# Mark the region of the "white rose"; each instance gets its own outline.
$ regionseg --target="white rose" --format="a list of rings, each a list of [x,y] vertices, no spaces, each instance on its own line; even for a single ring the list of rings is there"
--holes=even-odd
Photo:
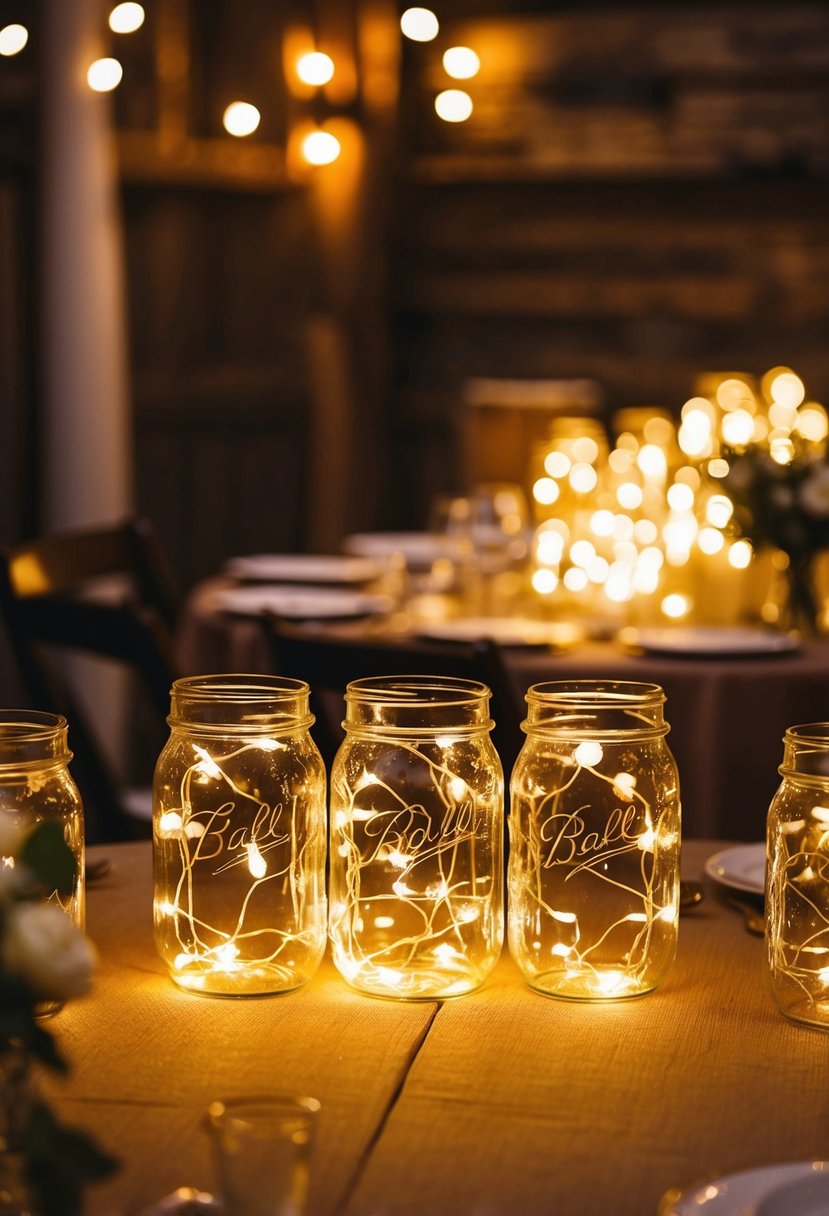
[[[66,914],[54,905],[45,903],[18,904],[8,915],[2,951],[5,965],[24,980],[40,999],[64,1000],[81,995],[89,989],[95,957],[91,943],[79,932]]]
[[[815,466],[801,484],[799,491],[799,499],[804,510],[813,517],[822,518],[829,516],[829,466],[821,464]]]

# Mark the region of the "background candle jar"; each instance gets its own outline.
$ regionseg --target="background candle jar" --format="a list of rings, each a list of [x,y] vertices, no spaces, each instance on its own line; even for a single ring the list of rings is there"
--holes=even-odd
[[[272,676],[196,676],[176,681],[172,691],[169,740],[158,759],[154,779],[154,917],[156,945],[176,984],[191,991],[210,994],[247,995],[288,991],[309,980],[319,965],[326,941],[325,866],[325,774],[322,759],[309,733],[308,684]]]
[[[27,710],[0,710],[0,809],[20,816],[21,823],[55,822],[62,828],[65,841],[75,856],[75,877],[71,895],[62,897],[57,891],[48,894],[49,900],[62,908],[80,930],[84,928],[84,815],[81,797],[68,769],[72,756],[68,746],[68,728],[66,719],[59,715]]]
[[[767,962],[773,996],[782,1014],[795,1021],[829,1030],[829,722],[792,726],[784,736],[783,762],[779,770],[783,779],[769,807],[767,826],[766,926]]]
[[[334,761],[331,777],[330,930],[335,965],[348,982],[358,989],[378,996],[431,999],[462,994],[480,985],[496,963],[503,939],[503,772],[490,738],[489,689],[483,684],[460,679],[405,676],[357,680],[349,684],[346,695],[346,737]]]
[[[677,942],[680,829],[680,806],[677,768],[665,741],[662,689],[652,684],[583,681],[542,683],[528,689],[527,738],[516,763],[511,782],[509,896],[509,942],[512,955],[530,986],[546,994],[573,999],[602,999],[634,996],[651,990],[665,977],[674,960]]]

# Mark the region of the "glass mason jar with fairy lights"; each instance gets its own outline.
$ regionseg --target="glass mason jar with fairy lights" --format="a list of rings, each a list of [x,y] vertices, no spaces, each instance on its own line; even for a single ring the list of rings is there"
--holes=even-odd
[[[56,891],[48,895],[50,901],[59,905],[79,929],[84,928],[84,814],[81,796],[68,768],[73,756],[68,746],[68,725],[65,718],[57,714],[26,710],[0,710],[0,809],[20,818],[21,824],[55,823],[62,828],[64,838],[75,857],[75,875],[72,893],[68,898],[60,896]]]
[[[157,761],[153,786],[154,822],[154,921],[156,946],[177,985],[199,994],[255,995],[293,990],[312,977],[320,962],[326,942],[325,859],[325,773],[322,759],[310,735],[309,688],[303,681],[268,676],[225,675],[192,677],[176,681],[172,689],[169,739]]]
[[[329,891],[333,961],[346,980],[359,991],[385,997],[434,999],[459,995],[480,986],[495,965],[503,940],[503,772],[490,738],[489,688],[474,681],[436,677],[399,676],[360,679],[347,685],[345,735],[331,772]]]
[[[664,739],[669,728],[663,719],[664,692],[655,684],[585,680],[536,684],[527,691],[526,740],[512,773],[508,883],[510,951],[531,988],[554,997],[589,1000],[631,997],[652,990],[664,979],[673,962],[677,945],[680,832],[679,786],[676,765]]]
[[[829,721],[790,727],[784,735],[783,760],[779,770],[782,780],[770,805],[767,823],[766,926],[767,963],[773,997],[781,1012],[792,1020],[829,1030]]]

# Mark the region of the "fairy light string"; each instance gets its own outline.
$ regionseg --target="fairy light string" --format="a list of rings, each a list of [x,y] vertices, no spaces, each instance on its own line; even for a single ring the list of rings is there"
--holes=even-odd
[[[534,783],[513,797],[510,898],[515,909],[512,936],[524,938],[522,953],[532,974],[527,977],[545,990],[578,997],[618,997],[648,990],[653,938],[659,926],[675,928],[678,912],[678,889],[659,859],[661,850],[676,849],[678,835],[637,786],[637,777],[629,771],[603,772],[600,767],[611,757],[597,740],[581,740],[570,752],[550,755],[548,771],[563,770],[562,780],[553,787]],[[600,783],[591,792],[585,781]],[[670,798],[674,790],[662,792]]]
[[[224,976],[230,991],[294,986],[297,957],[318,951],[319,927],[306,886],[307,857],[322,848],[321,830],[310,830],[301,844],[297,832],[297,805],[304,791],[292,793],[290,801],[268,803],[256,786],[246,789],[227,768],[249,753],[283,751],[287,745],[271,737],[249,741],[219,757],[198,744],[192,745],[196,758],[186,769],[179,784],[179,806],[161,808],[157,824],[157,845],[173,878],[155,905],[155,915],[165,934],[171,926],[178,949],[172,961],[174,979],[181,986],[195,989],[220,987]],[[261,894],[270,883],[280,888],[265,914]],[[232,873],[232,881],[210,896],[206,878],[213,882]],[[287,901],[291,915],[277,916],[274,911]]]
[[[332,786],[332,849],[341,860],[342,890],[331,904],[331,930],[337,966],[354,986],[390,996],[458,995],[478,985],[490,968],[488,912],[494,882],[491,865],[478,866],[479,841],[491,835],[484,822],[492,816],[491,798],[477,796],[453,763],[463,755],[460,741],[445,738],[423,743],[394,740],[398,759],[409,759],[407,784],[402,790],[364,766],[354,779],[343,765]]]
[[[768,918],[773,930],[769,935],[769,953],[772,969],[799,992],[807,1008],[820,1013],[821,1021],[829,1018],[829,902],[826,898],[829,881],[829,808],[814,804],[809,813],[809,819],[795,819],[784,825],[776,847],[785,851],[784,856],[775,860],[770,869]]]

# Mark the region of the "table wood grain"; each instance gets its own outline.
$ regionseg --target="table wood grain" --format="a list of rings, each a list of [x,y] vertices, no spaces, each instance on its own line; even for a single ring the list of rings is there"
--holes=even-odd
[[[762,939],[747,933],[740,917],[708,879],[704,902],[682,918],[677,962],[661,989],[630,1001],[582,1004],[546,998],[527,989],[507,952],[482,990],[453,1001],[411,1004],[366,998],[350,991],[327,959],[313,981],[297,993],[275,998],[217,999],[182,993],[170,982],[154,952],[151,933],[151,851],[147,843],[108,847],[113,872],[88,890],[88,928],[101,956],[94,991],[59,1014],[51,1024],[73,1066],[68,1081],[48,1084],[64,1118],[87,1127],[123,1161],[118,1176],[89,1190],[88,1216],[130,1213],[182,1184],[211,1188],[213,1177],[201,1120],[207,1103],[216,1097],[278,1089],[309,1093],[322,1101],[310,1216],[654,1216],[664,1190],[718,1173],[789,1160],[829,1157],[829,1036],[788,1022],[777,1012],[765,987]],[[683,847],[683,874],[696,879],[721,841],[688,841]]]

